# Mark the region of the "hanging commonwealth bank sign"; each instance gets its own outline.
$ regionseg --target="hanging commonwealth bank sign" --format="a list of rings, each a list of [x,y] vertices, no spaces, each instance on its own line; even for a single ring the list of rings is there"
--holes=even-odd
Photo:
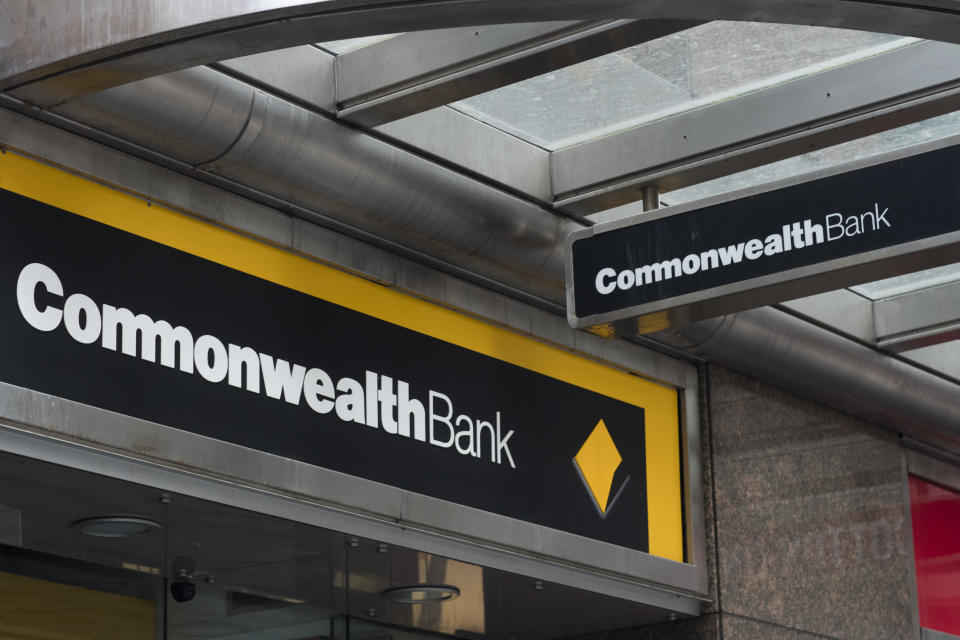
[[[273,247],[7,153],[0,160],[0,374],[0,382],[32,390],[505,517],[683,562],[685,555],[679,388],[655,383]]]
[[[652,331],[683,323],[957,261],[960,252],[960,148],[950,147],[712,204],[670,207],[576,232],[569,237],[567,271],[568,317],[574,328],[604,325],[630,332]]]

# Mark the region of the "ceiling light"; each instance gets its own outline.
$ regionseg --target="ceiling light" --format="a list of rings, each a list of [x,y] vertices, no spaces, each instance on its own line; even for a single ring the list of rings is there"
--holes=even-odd
[[[383,597],[395,602],[411,604],[421,604],[448,601],[460,596],[460,591],[457,587],[450,585],[438,585],[418,584],[413,585],[393,587],[382,592]]]
[[[157,522],[146,518],[129,516],[106,516],[79,520],[71,524],[73,528],[86,535],[109,538],[116,538],[136,536],[161,529],[161,525]]]

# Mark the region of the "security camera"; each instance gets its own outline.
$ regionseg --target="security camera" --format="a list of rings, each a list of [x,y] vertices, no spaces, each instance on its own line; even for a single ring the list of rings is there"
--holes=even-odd
[[[174,600],[179,603],[184,603],[190,601],[195,597],[197,589],[196,585],[188,579],[180,578],[170,584],[170,593]]]

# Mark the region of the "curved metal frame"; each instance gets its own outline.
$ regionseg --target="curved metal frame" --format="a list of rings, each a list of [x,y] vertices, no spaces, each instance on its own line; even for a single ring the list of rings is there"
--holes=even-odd
[[[0,16],[6,17],[0,31],[0,87],[27,101],[46,106],[129,82],[206,63],[329,39],[441,28],[550,20],[627,19],[743,20],[829,26],[883,32],[960,43],[960,8],[946,0],[903,0],[896,4],[874,0],[823,0],[815,4],[778,0],[645,0],[605,0],[597,3],[580,0],[546,0],[523,2],[512,0],[441,0],[383,3],[376,0],[327,0],[323,1],[235,0],[220,3],[152,2],[148,9],[134,0],[112,0],[95,3],[25,3],[14,0],[0,1]]]

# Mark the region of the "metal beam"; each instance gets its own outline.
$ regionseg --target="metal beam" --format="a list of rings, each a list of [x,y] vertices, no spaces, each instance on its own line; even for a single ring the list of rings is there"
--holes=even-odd
[[[199,65],[328,39],[476,25],[565,20],[656,19],[707,20],[720,19],[775,22],[840,27],[960,42],[960,6],[940,0],[903,0],[893,4],[882,0],[824,0],[814,3],[800,3],[789,0],[675,0],[668,2],[557,0],[402,0],[386,3],[376,0],[226,0],[219,2],[192,2],[188,0],[101,0],[97,2],[24,2],[20,0],[0,0],[0,87],[33,104],[48,105],[136,80]]]
[[[848,289],[837,290],[780,303],[777,308],[815,324],[826,327],[835,332],[839,333],[866,344],[873,344],[876,340],[876,335],[872,301]]]
[[[954,340],[960,339],[960,282],[955,282],[875,301],[873,307],[878,346],[889,351],[901,352]]]
[[[545,205],[552,204],[552,193],[549,180],[550,168],[549,152],[449,107],[442,107],[379,126],[376,133],[410,148],[417,154],[435,158],[446,164],[454,165],[479,178],[536,200]]]
[[[216,63],[210,66],[282,96],[330,114],[336,114],[335,83],[335,56],[310,44],[296,47],[252,55]]]
[[[603,22],[554,22],[476,27],[408,33],[339,56],[337,62],[337,92],[341,118],[366,127],[374,127],[634,45],[700,25],[703,21],[665,20],[620,20]]]
[[[555,152],[553,157],[552,176],[557,207],[573,215],[585,215],[635,201],[644,185],[655,184],[664,192],[708,180],[960,109],[960,48],[935,42],[922,42],[867,59],[644,125]]]

